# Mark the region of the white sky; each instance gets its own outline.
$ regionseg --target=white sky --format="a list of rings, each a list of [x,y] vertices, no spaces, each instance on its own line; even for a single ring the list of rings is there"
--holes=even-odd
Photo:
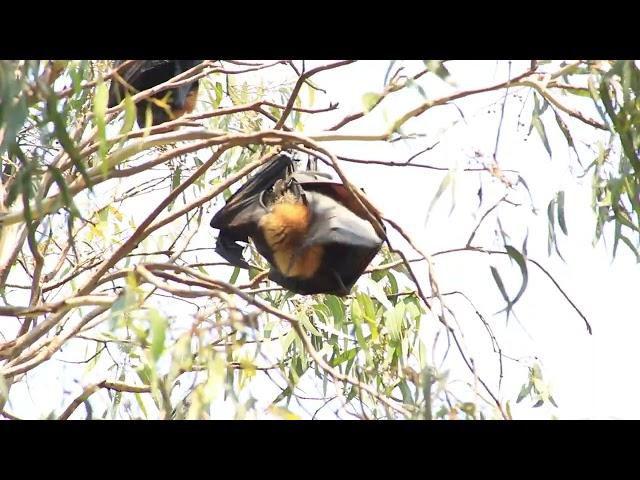
[[[435,260],[437,278],[443,292],[457,290],[465,292],[489,321],[505,353],[520,358],[538,356],[558,407],[532,409],[529,398],[518,405],[514,402],[527,371],[505,360],[505,375],[499,397],[504,401],[511,398],[514,418],[640,418],[636,408],[640,395],[634,371],[639,361],[635,346],[640,330],[632,304],[640,275],[635,259],[621,244],[616,260],[611,262],[610,248],[592,247],[595,221],[591,208],[591,175],[580,181],[575,179],[576,160],[570,160],[569,150],[549,111],[543,117],[554,157],[550,159],[535,131],[527,138],[530,120],[530,102],[521,120],[526,126],[515,129],[516,119],[522,105],[510,98],[505,111],[498,158],[501,168],[518,170],[529,184],[538,216],[528,213],[526,208],[500,208],[500,218],[519,249],[528,228],[528,256],[537,260],[550,272],[592,323],[593,336],[588,335],[582,320],[538,268],[529,263],[529,286],[506,326],[504,314],[491,315],[504,307],[488,266],[497,265],[512,297],[519,286],[520,272],[505,259],[465,252],[439,256]],[[349,179],[365,189],[369,197],[388,216],[399,222],[427,253],[464,246],[479,217],[473,215],[477,206],[478,173],[459,173],[455,211],[450,215],[451,191],[442,196],[425,228],[426,211],[445,173],[424,169],[344,164]],[[330,142],[326,144],[336,154],[365,159],[402,161],[439,139],[441,145],[417,158],[415,162],[445,167],[464,166],[477,149],[487,159],[493,154],[500,109],[487,106],[505,94],[501,91],[456,102],[465,114],[466,124],[453,106],[436,107],[408,123],[404,131],[427,134],[426,138],[409,143]],[[316,94],[315,107],[325,107],[329,100],[341,103],[338,112],[304,118],[306,135],[324,129],[349,113],[361,110],[363,93],[381,91],[388,62],[365,61],[317,75],[314,79],[329,95]],[[48,381],[33,383],[30,403],[26,386],[15,385],[13,412],[28,417],[59,408],[62,390],[58,380],[64,378],[66,366],[55,361],[37,368],[39,377]],[[481,323],[465,303],[448,296],[463,327],[466,341],[482,375],[494,381],[498,363]],[[393,94],[366,117],[349,125],[343,133],[375,133],[385,130],[388,123],[423,100],[417,89]],[[459,90],[491,85],[506,80],[507,63],[490,61],[460,61],[447,63]],[[555,256],[547,257],[547,203],[559,189],[565,190],[568,239],[558,231],[560,249],[567,263]],[[494,216],[489,217],[476,235],[475,245],[500,249],[493,236]],[[423,78],[420,82],[430,99],[454,90],[441,80]],[[596,131],[563,117],[576,137],[590,143],[598,138]],[[488,186],[480,215],[499,198],[501,190]],[[513,62],[512,75],[525,71],[529,62]],[[421,67],[421,62],[410,62],[404,73],[415,74]],[[199,232],[196,240],[211,244],[212,232]],[[454,351],[447,358],[454,371],[460,366]],[[269,389],[268,382],[257,381],[254,390]],[[593,154],[580,158],[585,166],[594,158]],[[141,205],[140,215],[145,217],[151,207]],[[580,104],[595,118],[588,103]],[[526,204],[528,198],[524,196],[516,200]],[[488,174],[481,177],[489,185]],[[309,62],[308,68],[322,62]],[[429,322],[422,324],[429,331]]]
[[[520,275],[517,267],[511,267],[511,277],[506,274],[509,262],[503,258],[497,261],[476,253],[450,254],[436,258],[436,270],[442,291],[460,290],[468,294],[492,325],[506,353],[515,356],[537,355],[542,362],[546,381],[551,384],[554,397],[560,408],[531,409],[529,399],[511,407],[516,418],[549,418],[550,413],[561,418],[639,418],[636,407],[640,392],[634,373],[639,361],[636,344],[640,328],[632,306],[640,275],[635,259],[624,247],[619,247],[616,261],[611,261],[611,250],[602,244],[592,248],[595,220],[591,207],[591,174],[578,182],[569,167],[576,169],[576,161],[569,161],[569,149],[549,110],[543,117],[553,153],[551,161],[535,131],[526,139],[530,121],[529,112],[520,119],[526,126],[515,129],[516,119],[522,105],[510,99],[506,109],[498,156],[501,168],[518,170],[530,186],[538,216],[527,215],[525,208],[501,210],[501,219],[508,232],[514,235],[514,245],[520,247],[527,227],[529,231],[528,253],[549,271],[588,318],[593,328],[593,336],[589,336],[582,320],[541,272],[529,263],[529,287],[516,307],[516,314],[531,340],[512,317],[506,330],[504,314],[489,316],[504,306],[489,270],[492,260],[499,267],[503,279],[511,278],[510,295],[518,290]],[[418,169],[366,166],[366,174],[359,166],[350,179],[362,185],[377,205],[420,240],[420,245],[429,253],[464,245],[477,220],[471,214],[477,205],[475,174],[462,172],[455,212],[449,217],[450,191],[442,196],[425,229],[424,220],[428,206],[446,172]],[[460,118],[454,107],[438,107],[413,120],[405,130],[429,135],[426,140],[406,149],[396,144],[331,144],[333,151],[351,157],[402,161],[439,138],[445,146],[422,155],[415,162],[447,167],[466,162],[466,156],[478,148],[488,159],[493,154],[500,109],[493,107],[491,114],[484,107],[505,94],[501,91],[458,102],[468,123],[461,122],[441,139],[437,132]],[[360,108],[362,93],[381,90],[387,62],[363,62],[349,67],[348,82],[342,76],[318,75],[317,81],[330,92],[337,92],[342,110],[336,117]],[[446,64],[460,89],[469,89],[498,83],[506,79],[507,63],[491,61],[459,61]],[[547,254],[547,205],[554,193],[565,189],[568,239],[559,234],[560,249],[567,263]],[[353,133],[377,132],[384,128],[383,107],[388,107],[388,118],[393,119],[422,100],[417,91],[391,97],[367,118],[352,124]],[[599,138],[594,130],[564,116],[576,140],[593,141]],[[485,333],[478,327],[476,336],[466,337],[475,355],[489,348]],[[516,397],[524,378],[521,372],[510,385],[506,377],[503,384],[503,399]],[[491,247],[491,219],[487,219],[473,242],[477,245]],[[446,84],[435,80],[423,85],[429,97],[433,98],[449,91]],[[527,62],[513,62],[512,75],[524,72],[528,66]],[[481,214],[495,202],[486,190]],[[598,118],[589,101],[579,105],[593,118]],[[592,154],[581,157],[583,165],[588,165],[596,155]],[[480,322],[470,314],[463,318],[465,322]],[[417,72],[421,65],[417,63],[405,73]],[[563,96],[563,102],[574,106]]]

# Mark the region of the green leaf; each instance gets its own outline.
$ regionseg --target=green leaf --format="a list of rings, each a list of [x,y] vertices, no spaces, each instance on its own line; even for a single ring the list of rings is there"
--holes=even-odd
[[[338,355],[332,360],[331,365],[335,367],[347,361],[351,360],[355,358],[358,352],[359,348],[355,348],[345,351]]]
[[[375,310],[373,303],[370,297],[361,292],[359,292],[356,297],[358,302],[362,308],[364,315],[365,320],[369,326],[371,333],[371,337],[372,341],[376,341],[379,335]],[[384,297],[388,306],[387,310],[393,308],[390,302]]]
[[[540,365],[541,364],[535,363],[531,369],[530,370],[530,376],[532,380],[537,380],[535,379],[542,380],[543,378],[542,369]]]
[[[591,92],[590,94],[589,90],[578,88],[564,88],[563,91],[570,94],[583,97],[590,98],[592,97]]]
[[[124,101],[124,109],[125,115],[123,124],[120,133],[122,135],[127,133],[132,130],[134,123],[136,119],[136,111],[135,104],[132,99],[130,95],[126,95]]]
[[[326,397],[327,395],[327,389],[329,377],[329,375],[323,375],[322,383],[323,389],[323,396]]]
[[[511,410],[511,405],[510,401],[507,400],[506,403],[506,410],[507,418],[511,420],[513,419],[512,413]],[[482,416],[482,411],[481,414]]]
[[[220,105],[222,101],[223,97],[223,87],[221,83],[220,82],[216,82],[215,87],[215,96],[216,94],[214,108],[218,108]]]
[[[346,400],[349,401],[351,401],[356,396],[357,392],[357,390],[355,386],[349,390],[349,391],[346,396]]]
[[[444,177],[436,193],[429,206],[427,214],[425,221],[425,226],[427,225],[431,212],[434,206],[440,197],[447,189],[450,185],[454,177],[454,170],[450,170]]]
[[[23,185],[22,176],[30,177],[34,169],[34,163],[28,160],[19,146],[14,141],[10,146],[10,150],[11,154],[19,158],[23,165],[23,167],[18,170],[15,179],[12,183],[6,198],[6,202],[7,206],[11,206],[15,201],[20,193]]]
[[[150,368],[147,364],[146,364],[135,370],[139,378],[143,384],[147,385],[151,385],[152,383],[153,373]]]
[[[241,103],[247,103],[248,101],[248,93],[249,95],[248,87],[248,83],[245,81],[241,87],[240,98]]]
[[[408,385],[406,380],[402,380],[399,384],[398,386],[401,392],[403,398],[403,402],[407,404],[413,404],[414,402],[409,385]]]
[[[633,244],[630,239],[623,234],[619,234],[619,237],[628,248],[633,252],[636,257],[636,262],[640,264],[640,253],[637,249]]]
[[[360,303],[356,301],[351,303],[351,319],[353,323],[356,339],[358,344],[362,350],[368,350],[368,346],[362,331],[363,311],[362,307]]]
[[[74,95],[78,95],[82,90],[82,82],[86,76],[86,71],[89,65],[87,61],[76,61],[78,62],[73,62],[69,70],[70,75],[72,79],[72,86],[74,90]]]
[[[529,393],[532,387],[532,383],[528,383],[524,385],[523,385],[516,400],[516,403],[520,403]]]
[[[288,351],[292,343],[296,337],[296,333],[292,328],[287,334],[287,335],[281,338],[281,345],[282,351],[286,354]]]
[[[283,420],[300,420],[301,418],[296,414],[285,408],[272,405],[266,410],[273,415]]]
[[[500,276],[499,273],[495,267],[492,266],[490,267],[492,275],[498,287],[500,292],[502,295],[504,300],[508,303],[509,303],[509,299],[505,289],[504,285]]]
[[[156,361],[159,359],[165,348],[164,341],[165,343],[166,332],[168,324],[167,320],[158,313],[154,308],[149,311],[149,316],[151,331],[151,345],[150,349],[153,360]]]
[[[564,191],[559,191],[557,194],[557,208],[558,222],[561,229],[564,234],[568,235],[567,227],[566,225],[564,211]]]
[[[614,212],[615,219],[621,224],[634,231],[640,232],[639,228],[629,220],[627,213],[619,209],[615,209]]]
[[[446,82],[454,86],[455,86],[455,82],[452,81],[450,72],[448,70],[445,66],[443,60],[424,60],[423,62],[429,71],[437,75],[441,79]]]
[[[523,278],[521,286],[519,291],[511,303],[512,306],[520,299],[526,289],[528,282],[528,275],[527,264],[526,260],[522,254],[516,249],[510,245],[506,245],[505,248],[509,256],[515,260],[519,267]]]
[[[537,97],[534,93],[534,98],[535,106],[532,112],[531,124],[536,130],[539,135],[548,154],[551,159],[552,157],[552,152],[546,133],[545,127],[540,118],[540,111]]]
[[[326,326],[333,323],[329,318],[331,313],[328,307],[324,304],[314,304],[313,308],[318,319],[318,321]]]
[[[370,319],[375,317],[375,309],[372,301],[370,297],[362,292],[358,292],[356,296],[357,301],[361,308],[364,316],[370,318]]]
[[[379,94],[372,92],[367,92],[362,96],[363,109],[365,113],[369,113],[379,102],[381,98]]]
[[[229,280],[229,283],[235,285],[236,282],[240,272],[240,268],[235,266],[231,276]]]
[[[554,109],[555,118],[558,126],[561,131],[565,137],[566,140],[569,146],[575,150],[575,145],[573,139],[569,130],[565,123],[557,112]]]
[[[612,255],[615,259],[620,238],[622,234],[621,232],[622,228],[622,224],[619,222],[615,222],[614,237],[614,242],[613,246]]]
[[[134,395],[137,403],[145,418],[148,418],[148,414],[140,393],[135,393]]]
[[[535,203],[534,202],[530,190],[524,178],[519,175],[518,176],[517,184],[522,184],[525,188],[529,197],[531,204]]]
[[[180,166],[177,166],[172,175],[171,191],[175,190],[180,184],[181,180],[181,173],[182,171]],[[167,208],[168,211],[172,211],[171,210],[175,201],[175,199],[170,202],[170,203]]]
[[[383,84],[386,85],[388,84],[389,76],[394,65],[397,61],[398,60],[391,60],[386,71]]]
[[[0,137],[0,154],[3,154],[15,144],[19,132],[27,119],[29,106],[27,100],[26,90],[31,89],[27,82],[28,77],[35,77],[39,68],[39,62],[27,62],[21,67],[18,66],[16,61],[5,60],[0,63],[0,129],[3,133]]]
[[[314,88],[310,85],[305,83],[305,85],[307,89],[308,97],[309,107],[313,107],[315,103],[316,93],[316,89]]]
[[[31,182],[30,175],[25,174],[20,177],[20,185],[23,203],[23,208],[25,221],[30,228],[33,220],[33,215],[30,204],[30,200],[33,195],[33,187]]]
[[[466,414],[471,417],[475,418],[476,412],[476,406],[474,403],[470,402],[465,402],[461,404],[460,405],[460,409]]]
[[[555,230],[555,215],[557,208],[553,208],[557,206],[557,194],[549,203],[547,208],[548,222],[548,240],[547,244],[548,248],[548,255],[551,255],[551,248],[553,247],[560,258],[565,261],[562,255],[559,250]]]
[[[399,290],[398,289],[398,285],[395,276],[390,270],[388,271],[387,272],[387,277],[389,281],[390,287],[389,286],[390,294],[397,294]]]
[[[376,282],[371,279],[367,279],[366,286],[368,291],[380,304],[384,306],[385,310],[393,308],[392,304],[387,297],[382,286],[377,282]],[[371,302],[371,298],[367,297],[368,301],[371,305],[371,309],[373,310],[373,305]],[[372,319],[376,314],[371,314]],[[363,294],[359,292],[358,296]]]
[[[105,223],[108,221],[109,213],[109,209],[107,208],[102,208],[102,209],[98,211],[98,217],[101,223]]]
[[[281,401],[286,398],[287,400],[287,405],[292,393],[292,391],[290,387],[286,387],[272,402],[272,404],[275,404]]]
[[[640,160],[634,147],[633,137],[633,133],[625,124],[626,112],[619,116],[615,111],[613,105],[613,101],[609,93],[610,78],[606,77],[601,84],[600,89],[600,96],[605,108],[605,110],[611,119],[614,127],[622,145],[626,157],[628,158],[636,172],[640,172]],[[609,72],[611,75],[613,72]]]
[[[605,110],[603,110],[601,103],[603,103],[598,89],[596,88],[596,84],[593,77],[589,77],[588,82],[588,87],[590,95],[593,101],[594,106],[603,121],[606,125],[609,130],[612,130],[611,124]]]
[[[392,310],[389,310],[384,313],[385,325],[389,331],[392,340],[396,341],[401,339],[401,332],[405,309],[405,303],[397,303]]]
[[[81,158],[80,153],[75,144],[67,132],[64,119],[57,109],[57,98],[53,92],[47,99],[46,107],[48,118],[54,123],[54,134],[71,160],[73,164],[80,173],[86,184],[91,189],[92,184],[87,172],[86,168]]]
[[[81,216],[74,202],[73,197],[68,188],[61,171],[57,168],[53,166],[49,166],[48,168],[54,180],[58,186],[60,190],[65,205],[69,210],[72,216],[77,217]]]
[[[344,371],[344,373],[348,375],[354,364],[355,364],[356,360],[357,357],[353,357],[347,361]],[[367,353],[367,357],[369,356],[367,351],[364,352]]]
[[[306,314],[302,313],[297,316],[297,317],[306,328],[309,331],[315,336],[318,337],[322,337],[322,335],[313,325],[310,321]]]
[[[325,296],[325,305],[329,308],[333,317],[336,328],[341,328],[344,322],[344,305],[341,300],[337,297],[332,295]]]
[[[422,98],[426,100],[427,98],[426,92],[422,86],[412,79],[408,78],[406,81],[406,86],[407,86],[414,89],[418,91]]]

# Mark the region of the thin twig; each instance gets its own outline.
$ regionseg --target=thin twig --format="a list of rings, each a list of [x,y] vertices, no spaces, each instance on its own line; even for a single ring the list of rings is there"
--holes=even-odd
[[[478,222],[476,226],[472,232],[466,243],[466,246],[470,246],[470,245],[482,223],[488,215],[502,203],[506,199],[507,195],[506,193],[501,199],[484,213]]]
[[[317,67],[300,75],[289,98],[289,100],[280,118],[274,127],[275,130],[281,129],[292,110],[298,94],[302,86],[307,80],[309,78],[319,72],[336,68],[353,63],[353,60],[348,60],[346,61],[341,61]]]

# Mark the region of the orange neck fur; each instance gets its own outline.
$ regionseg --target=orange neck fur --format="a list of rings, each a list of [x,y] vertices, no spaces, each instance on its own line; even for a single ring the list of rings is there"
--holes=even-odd
[[[307,206],[297,200],[290,194],[285,194],[271,209],[271,211],[260,220],[260,227],[267,243],[272,250],[276,267],[284,274],[291,277],[311,278],[321,265],[323,250],[321,246],[313,246],[302,250],[298,249],[309,229],[309,211]]]

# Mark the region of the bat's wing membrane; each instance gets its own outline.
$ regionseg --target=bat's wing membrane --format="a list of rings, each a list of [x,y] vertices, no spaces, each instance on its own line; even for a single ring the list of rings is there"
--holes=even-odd
[[[258,234],[258,222],[265,213],[264,207],[261,201],[261,197],[265,191],[270,190],[278,180],[286,178],[287,174],[293,167],[293,160],[285,155],[281,155],[262,168],[257,174],[252,177],[229,198],[225,206],[215,214],[211,221],[210,226],[220,231],[215,249],[221,256],[234,265],[243,268],[250,268],[242,256],[243,246],[239,245],[238,241],[248,243],[249,237]]]
[[[379,248],[382,242],[371,224],[328,196],[313,192],[306,192],[312,214],[311,226],[305,241],[305,246],[311,246],[317,244],[341,244],[361,248]]]

